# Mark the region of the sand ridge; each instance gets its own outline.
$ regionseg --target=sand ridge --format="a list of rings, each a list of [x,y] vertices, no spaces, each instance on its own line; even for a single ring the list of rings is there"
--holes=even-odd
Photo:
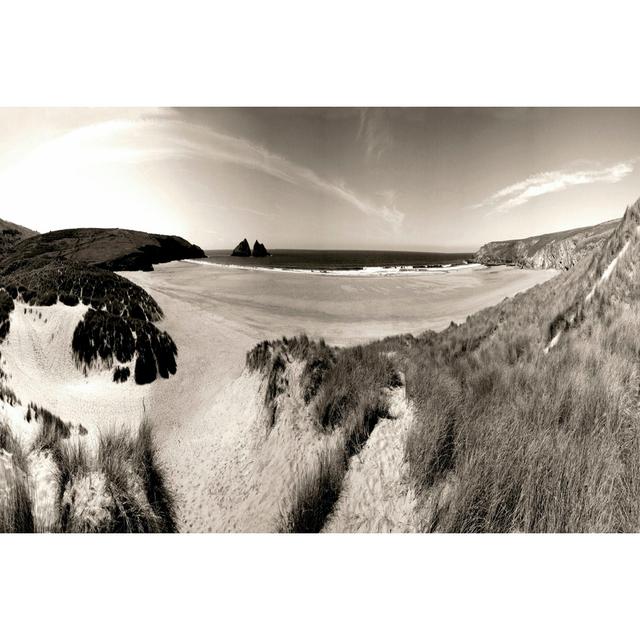
[[[123,426],[134,428],[138,426],[144,414],[144,398],[151,393],[150,387],[136,385],[133,379],[117,384],[112,381],[112,372],[104,368],[91,368],[86,375],[75,363],[71,345],[74,330],[88,308],[81,304],[69,307],[61,303],[46,307],[33,307],[17,301],[10,317],[11,326],[9,334],[0,347],[2,355],[2,367],[7,376],[7,384],[15,393],[25,410],[30,402],[42,406],[65,421],[85,426],[90,432]]]

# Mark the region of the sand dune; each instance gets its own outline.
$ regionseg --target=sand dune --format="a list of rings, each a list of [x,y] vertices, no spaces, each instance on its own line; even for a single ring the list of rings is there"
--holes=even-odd
[[[168,331],[178,346],[178,374],[141,387],[130,378],[125,384],[114,384],[110,370],[91,369],[86,374],[77,367],[70,347],[74,329],[86,311],[86,306],[30,307],[19,302],[11,315],[11,331],[2,346],[2,367],[21,404],[0,403],[0,410],[26,442],[35,434],[35,425],[24,418],[29,401],[44,407],[64,420],[85,426],[89,440],[113,427],[137,428],[144,415],[152,419],[161,461],[178,496],[179,526],[183,531],[266,531],[275,529],[285,502],[308,458],[314,456],[317,439],[309,428],[308,410],[292,392],[278,428],[265,439],[260,377],[244,371],[245,353],[259,341],[304,332],[337,345],[349,345],[393,334],[445,328],[450,322],[463,320],[468,314],[551,277],[554,272],[526,271],[506,268],[461,270],[453,272],[354,278],[222,269],[196,264],[174,263],[158,266],[156,271],[123,274],[146,289],[158,302],[166,314],[159,327]],[[343,495],[327,530],[410,529],[410,497],[400,475],[402,442],[412,411],[397,398],[397,420],[383,420],[360,455],[351,462]],[[394,513],[374,513],[381,501],[398,503]]]
[[[232,270],[194,264],[174,263],[158,266],[154,272],[134,272],[122,274],[146,289],[158,302],[166,314],[160,328],[167,330],[178,345],[178,373],[170,379],[153,383],[146,402],[147,413],[154,423],[162,460],[179,495],[180,526],[184,530],[265,530],[273,526],[278,504],[256,503],[247,484],[256,478],[251,449],[251,430],[258,420],[256,400],[260,381],[243,374],[245,354],[257,341],[305,332],[338,345],[349,345],[393,334],[445,328],[448,324],[555,275],[554,271],[528,271],[503,267],[462,270],[455,272],[399,275],[378,278],[316,277],[304,274],[272,274],[262,271]]]
[[[8,336],[2,345],[2,367],[8,378],[8,385],[15,393],[25,410],[30,402],[42,406],[66,421],[85,426],[91,433],[97,430],[123,426],[138,427],[144,411],[143,400],[150,392],[150,387],[137,386],[132,379],[123,384],[113,384],[111,371],[92,369],[87,376],[75,365],[71,348],[73,331],[88,308],[83,305],[69,307],[59,303],[49,307],[30,307],[22,303],[17,303],[11,315],[11,328]]]

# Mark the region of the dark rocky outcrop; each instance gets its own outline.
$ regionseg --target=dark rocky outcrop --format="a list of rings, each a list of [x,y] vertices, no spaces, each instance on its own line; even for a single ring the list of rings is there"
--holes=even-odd
[[[603,245],[614,229],[619,224],[619,220],[614,220],[589,227],[580,228],[521,239],[491,242],[482,246],[475,256],[475,260],[481,264],[490,265],[509,264],[527,268],[569,270],[582,258]]]
[[[64,259],[114,271],[127,270],[153,270],[154,264],[189,258],[205,258],[205,252],[199,247],[178,236],[170,236],[123,229],[80,228],[60,230],[29,237],[17,243],[10,254],[6,256],[0,267],[5,267],[7,263],[31,259],[36,257],[51,259]]]
[[[256,240],[253,247],[252,254],[253,257],[266,257],[271,255],[266,249],[265,245]]]
[[[249,244],[246,238],[236,246],[232,252],[231,257],[251,257],[251,249]]]

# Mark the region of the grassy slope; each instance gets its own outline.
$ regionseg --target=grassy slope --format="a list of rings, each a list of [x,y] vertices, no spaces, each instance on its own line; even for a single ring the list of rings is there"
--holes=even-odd
[[[640,214],[635,204],[601,250],[585,260],[572,271],[470,319],[468,324],[416,342],[405,354],[408,393],[416,405],[418,418],[408,440],[406,454],[414,481],[422,497],[422,523],[425,530],[462,531],[637,531],[640,524],[640,506],[637,501],[640,479],[640,433],[635,426],[638,415],[639,353],[634,336],[640,328],[637,278],[640,246],[635,230]],[[632,246],[590,303],[585,303],[586,294],[630,236]],[[546,355],[543,348],[553,333],[549,329],[559,316],[568,315],[572,320],[557,346]]]
[[[13,252],[17,244],[23,240],[37,235],[37,232],[11,222],[0,219],[0,258],[3,258]]]
[[[279,530],[294,532],[317,532],[322,529],[339,496],[350,458],[360,452],[379,420],[387,415],[387,402],[382,389],[402,385],[392,360],[383,352],[374,347],[358,347],[347,349],[328,348],[323,342],[312,342],[305,335],[294,338],[261,343],[247,354],[248,369],[261,371],[266,379],[264,402],[271,417],[269,430],[276,424],[281,396],[289,392],[285,370],[292,361],[301,361],[305,363],[301,376],[300,384],[303,401],[311,407],[312,423],[306,426],[314,431],[321,448],[317,463],[304,471],[298,480],[291,508],[283,515]]]
[[[15,223],[1,219],[0,220],[0,234],[9,235],[15,235],[20,237],[25,238],[37,235],[39,234],[37,232]]]

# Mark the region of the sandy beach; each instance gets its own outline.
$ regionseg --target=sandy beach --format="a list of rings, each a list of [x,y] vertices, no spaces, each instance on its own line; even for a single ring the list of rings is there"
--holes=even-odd
[[[176,301],[187,304],[193,313],[206,312],[209,318],[225,322],[225,331],[229,326],[250,337],[253,341],[305,332],[314,337],[324,337],[329,343],[344,346],[404,332],[418,333],[427,329],[441,330],[452,321],[463,321],[469,314],[553,277],[554,271],[526,270],[504,267],[487,268],[477,265],[445,271],[362,276],[356,271],[353,276],[290,273],[279,271],[232,269],[201,263],[180,262],[156,266],[155,272],[125,272],[121,274],[148,290],[164,308]],[[167,307],[166,314],[169,323],[171,314]]]

